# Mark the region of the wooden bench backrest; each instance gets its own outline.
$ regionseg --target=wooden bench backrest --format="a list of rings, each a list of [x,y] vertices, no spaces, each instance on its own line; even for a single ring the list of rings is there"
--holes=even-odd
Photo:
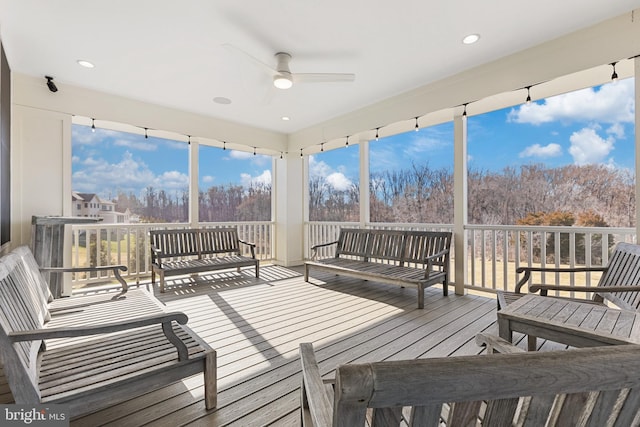
[[[240,254],[238,233],[236,228],[213,228],[209,229],[189,229],[151,230],[149,233],[152,246],[161,252],[161,257],[166,258],[186,256],[193,256],[212,255],[224,253],[231,253]]]
[[[342,255],[366,258],[368,246],[369,230],[363,229],[359,229],[341,228],[335,253],[336,258]]]
[[[239,241],[237,228],[216,228],[212,229],[200,229],[201,248],[202,254],[209,254],[232,253],[240,254]]]
[[[601,277],[598,283],[597,287],[620,286],[637,286],[639,291],[633,292],[605,292],[598,294],[603,298],[610,301],[617,306],[624,309],[636,310],[640,309],[640,245],[625,243],[618,243],[610,257],[607,269]]]
[[[428,427],[440,425],[443,405],[450,404],[446,426],[477,425],[476,419],[484,426],[521,425],[540,425],[565,426],[576,425],[605,426],[612,419],[620,425],[631,425],[640,408],[640,356],[640,346],[624,345],[548,352],[484,355],[345,365],[337,367],[332,422],[318,425],[338,427],[364,426],[368,408],[373,408],[371,427],[408,425]],[[527,420],[522,424],[514,423],[518,420]],[[400,421],[404,413],[405,423]],[[582,419],[589,421],[580,425]]]
[[[38,386],[38,369],[37,356],[43,345],[42,340],[25,341],[13,344],[8,336],[11,332],[44,328],[44,322],[42,309],[33,288],[32,275],[27,270],[19,255],[11,253],[0,259],[0,345],[4,367],[4,371],[16,402],[38,402],[40,398]]]
[[[420,231],[412,231],[407,233],[405,245],[405,251],[403,255],[403,262],[407,263],[426,264],[425,258],[431,255],[436,254],[445,250],[450,249],[452,237],[452,232]],[[432,264],[443,268],[448,268],[450,259],[449,252],[433,261]]]
[[[150,244],[161,252],[160,257],[166,257],[193,256],[198,256],[200,252],[199,230],[195,229],[175,229],[165,230],[152,230],[149,232],[150,240]]]
[[[405,231],[391,230],[368,230],[369,236],[366,252],[369,260],[377,261],[378,260],[395,261],[399,263],[403,260],[406,234]]]
[[[39,267],[30,249],[26,246],[20,246],[12,251],[10,259],[14,259],[16,263],[16,274],[20,273],[24,287],[25,297],[28,298],[33,307],[40,322],[48,322],[51,318],[49,310],[49,303],[53,300],[53,296],[46,281],[40,272]]]

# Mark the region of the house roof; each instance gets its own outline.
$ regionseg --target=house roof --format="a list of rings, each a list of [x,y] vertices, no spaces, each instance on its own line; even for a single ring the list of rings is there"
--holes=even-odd
[[[424,105],[432,84],[446,81],[451,92],[456,88],[453,77],[615,17],[627,14],[640,5],[639,0],[542,0],[527,3],[499,0],[368,2],[278,0],[274,1],[191,0],[187,2],[159,0],[85,2],[77,0],[50,1],[44,0],[4,1],[0,1],[0,33],[12,71],[41,79],[41,87],[46,90],[45,75],[51,75],[62,93],[70,85],[125,97],[291,136],[290,140],[328,139],[346,135],[351,131],[388,125],[399,117],[410,119],[438,106]],[[277,51],[291,53],[290,69],[295,73],[355,73],[354,83],[296,83],[290,90],[276,90],[264,66],[275,67]],[[540,82],[529,80],[554,74],[540,71],[558,66],[554,61],[537,61],[538,72],[516,78],[505,69],[501,80],[509,81],[509,90]],[[593,64],[587,60],[595,49],[569,50],[577,67]],[[483,92],[450,97],[453,104],[476,100]],[[461,39],[470,33],[480,34],[479,42],[464,46]],[[622,59],[613,44],[604,62]],[[96,65],[92,70],[77,65],[76,60],[88,60]],[[419,95],[418,103],[410,104],[413,94]],[[354,123],[351,128],[338,122]]]

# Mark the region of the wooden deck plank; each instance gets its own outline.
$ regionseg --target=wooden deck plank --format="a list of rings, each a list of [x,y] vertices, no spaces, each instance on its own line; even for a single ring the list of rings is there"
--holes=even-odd
[[[474,295],[443,297],[440,287],[427,288],[424,311],[415,308],[416,289],[397,287],[314,271],[312,283],[304,283],[301,267],[292,269],[275,266],[263,266],[259,280],[249,272],[220,272],[172,278],[165,294],[155,294],[170,310],[183,311],[190,317],[188,325],[218,351],[219,371],[219,405],[214,411],[207,411],[204,406],[201,376],[195,376],[73,421],[72,426],[103,426],[134,427],[143,425],[158,426],[299,426],[299,405],[300,367],[298,356],[298,342],[313,342],[316,347],[322,372],[329,377],[338,364],[358,361],[477,354],[483,351],[474,341],[475,333],[492,330],[497,333],[494,298]],[[524,348],[526,341],[521,334],[514,334],[514,339]],[[539,340],[543,349],[559,346]]]

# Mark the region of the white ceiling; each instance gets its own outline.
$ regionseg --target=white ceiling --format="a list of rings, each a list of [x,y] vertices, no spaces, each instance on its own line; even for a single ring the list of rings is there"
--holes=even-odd
[[[87,88],[274,131],[290,134],[405,92],[622,14],[640,6],[640,0],[539,0],[527,2],[510,0],[402,0],[396,1],[372,0],[119,0],[0,0],[0,34],[12,71],[36,77],[53,76],[61,91],[66,84]],[[273,89],[269,75],[237,50],[241,50],[275,67],[274,53],[282,51],[292,54],[291,71],[301,73],[356,73],[354,83],[304,83],[285,91]],[[469,33],[480,33],[481,40],[473,45],[463,45],[461,39]],[[76,62],[79,58],[95,63],[94,69],[81,68]],[[228,106],[215,103],[214,97],[224,97],[233,101]],[[290,121],[282,121],[281,116],[290,116]]]

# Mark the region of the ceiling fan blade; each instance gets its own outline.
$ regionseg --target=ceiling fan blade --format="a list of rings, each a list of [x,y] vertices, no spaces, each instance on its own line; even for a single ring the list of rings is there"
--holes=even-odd
[[[279,73],[276,70],[240,48],[234,45],[225,42],[222,46],[232,52],[237,53],[249,60],[256,65],[266,73],[270,76],[273,76]]]
[[[336,82],[353,82],[355,79],[355,74],[343,73],[293,73],[292,75],[294,82],[311,83]]]

